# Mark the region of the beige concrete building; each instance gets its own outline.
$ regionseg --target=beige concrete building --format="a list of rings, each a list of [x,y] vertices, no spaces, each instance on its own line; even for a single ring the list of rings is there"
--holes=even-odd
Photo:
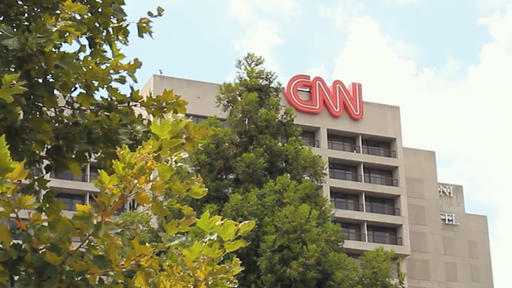
[[[443,287],[493,288],[489,243],[486,217],[465,213],[462,186],[438,183],[434,152],[402,147],[400,112],[399,107],[365,102],[363,119],[353,121],[346,113],[336,119],[326,111],[316,114],[297,112],[296,124],[303,128],[304,144],[312,147],[313,151],[323,157],[328,164],[328,177],[323,188],[325,196],[332,201],[334,208],[334,218],[346,235],[344,246],[347,252],[354,255],[382,246],[395,251],[401,260],[401,269],[407,273],[407,284],[409,288]],[[215,104],[215,96],[218,92],[218,84],[154,75],[141,90],[144,95],[159,94],[165,89],[173,90],[189,102],[188,109],[189,116],[196,121],[215,115],[221,118],[225,116]],[[70,175],[59,175],[52,180],[51,185],[66,192],[59,195],[73,209],[75,203],[88,203],[91,199],[90,194],[96,192],[89,182],[97,176],[97,167],[88,166],[82,179],[75,179]],[[301,97],[307,99],[310,92],[300,91]],[[289,106],[284,96],[281,104]]]

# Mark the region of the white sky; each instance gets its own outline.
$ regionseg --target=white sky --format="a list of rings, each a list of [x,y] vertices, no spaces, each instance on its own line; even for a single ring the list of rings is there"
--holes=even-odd
[[[141,41],[134,38],[130,46],[125,50],[129,57],[138,57],[145,63],[138,75],[139,87],[153,74],[158,74],[160,68],[166,75],[221,83],[230,80],[233,74],[235,60],[250,51],[265,56],[269,68],[277,72],[283,84],[294,74],[309,74],[322,77],[328,82],[335,79],[363,83],[363,100],[400,106],[404,142],[406,146],[436,151],[439,181],[464,185],[467,212],[488,215],[495,284],[497,288],[509,288],[508,263],[512,257],[512,230],[508,221],[512,220],[512,188],[509,171],[512,160],[512,113],[508,111],[512,106],[512,1],[491,0],[451,1],[404,0],[363,1],[347,0],[306,1],[292,0],[203,1],[163,0],[144,2],[128,0],[128,13],[133,20],[158,4],[167,9],[164,17],[155,21],[154,39]]]

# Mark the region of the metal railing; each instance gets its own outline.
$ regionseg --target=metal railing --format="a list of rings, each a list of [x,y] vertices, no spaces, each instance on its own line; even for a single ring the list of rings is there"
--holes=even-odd
[[[329,168],[329,177],[333,179],[344,180],[361,182],[362,178],[360,174],[355,173],[351,171],[344,170],[332,168]]]
[[[343,237],[344,235],[344,240],[358,241],[362,241],[365,242],[366,240],[365,233],[353,231],[342,231]]]
[[[318,148],[320,147],[320,141],[313,138],[307,137],[302,137],[303,143],[304,146],[308,146]]]
[[[345,151],[350,152],[359,153],[359,147],[354,144],[343,142],[340,141],[328,140],[328,149],[341,151]]]
[[[373,207],[373,205],[372,204],[367,202],[366,204],[365,211],[371,213],[382,214],[389,215],[400,216],[400,208],[396,207],[391,207],[389,206],[382,209],[382,208]]]
[[[378,175],[364,174],[364,182],[367,183],[377,184],[381,185],[392,186],[398,186],[398,179],[386,176]]]
[[[51,172],[50,177],[56,179],[74,181],[83,182],[87,182],[86,172],[83,168],[82,173],[83,174],[79,176],[75,176],[70,172],[72,171],[68,170],[64,171],[59,174],[56,175],[54,172]]]
[[[385,234],[380,233],[376,234],[372,231],[368,231],[368,242],[383,244],[398,245],[403,245],[402,237],[396,236],[397,235]]]
[[[365,210],[363,209],[364,207],[362,203],[358,203],[358,202],[355,203],[347,202],[346,199],[340,198],[331,198],[331,202],[333,203],[335,209],[347,210],[356,211],[361,211]]]
[[[374,146],[362,145],[362,153],[365,154],[379,156],[387,157],[396,158],[396,151],[392,150],[388,148],[378,147]]]

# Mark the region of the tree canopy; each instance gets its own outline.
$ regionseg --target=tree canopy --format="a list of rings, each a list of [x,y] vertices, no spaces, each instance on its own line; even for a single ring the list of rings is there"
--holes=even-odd
[[[345,254],[341,246],[343,237],[339,225],[332,223],[331,207],[320,188],[323,183],[325,165],[320,156],[313,153],[311,148],[302,146],[301,129],[294,124],[294,114],[292,110],[281,106],[282,87],[274,73],[265,69],[263,58],[250,53],[237,62],[235,82],[222,84],[216,101],[227,115],[226,125],[215,119],[206,120],[203,125],[214,131],[193,154],[193,161],[210,193],[197,204],[198,209],[218,209],[223,216],[239,221],[250,219],[256,222],[255,230],[248,235],[249,245],[237,251],[237,255],[243,262],[245,269],[239,277],[241,287],[370,287],[362,280],[378,272],[379,279],[374,283],[394,285],[389,267],[393,268],[393,261],[388,254],[380,259],[379,266],[365,266],[360,269],[356,261]],[[370,251],[365,259],[388,252]]]
[[[53,171],[57,173],[70,169],[75,174],[79,174],[81,165],[90,161],[95,154],[98,161],[103,162],[115,157],[115,147],[126,145],[133,149],[149,136],[147,124],[141,116],[136,113],[137,109],[145,108],[157,118],[169,112],[173,102],[182,101],[170,93],[144,99],[134,88],[129,94],[121,93],[120,86],[136,83],[135,72],[142,64],[138,59],[128,60],[120,49],[128,43],[130,22],[124,10],[124,0],[63,0],[29,1],[6,0],[0,2],[0,135],[5,135],[13,157],[17,162],[26,159],[26,164],[44,174]],[[150,12],[135,23],[140,37],[151,36],[151,20],[162,15],[164,9],[158,8],[156,12]]]
[[[124,1],[74,0],[23,1],[7,0],[0,3],[0,286],[21,287],[233,287],[238,285],[234,276],[242,270],[241,261],[230,253],[248,244],[242,237],[252,230],[254,221],[237,222],[206,212],[198,214],[185,202],[205,196],[206,192],[200,178],[191,170],[187,156],[204,132],[184,117],[186,102],[170,91],[144,98],[132,88],[130,94],[122,93],[120,86],[135,83],[135,71],[142,65],[138,59],[126,60],[120,48],[128,43],[130,21],[124,11]],[[57,192],[48,188],[46,177],[50,171],[57,173],[70,169],[75,175],[93,159],[106,167],[94,183],[98,190],[88,205],[76,205],[77,210],[71,217],[63,214],[64,204],[55,198]],[[159,8],[136,22],[139,36],[151,35],[151,19],[162,15],[163,10]],[[141,210],[117,217],[118,210],[131,198],[137,202]]]
[[[192,144],[190,121],[175,117],[152,123],[151,129],[155,135],[132,152],[126,145],[117,149],[117,159],[113,161],[113,173],[109,174],[102,170],[95,184],[99,191],[94,205],[77,205],[77,210],[71,218],[62,214],[63,204],[54,198],[55,193],[47,192],[41,202],[33,195],[19,193],[20,182],[28,175],[23,162],[12,161],[4,137],[0,136],[0,220],[0,282],[13,287],[227,287],[238,286],[234,276],[242,270],[240,259],[226,255],[248,244],[241,237],[251,231],[255,222],[247,221],[239,223],[205,212],[199,218],[191,207],[182,204],[185,198],[201,198],[207,193],[199,178],[186,166],[182,165],[184,155],[183,144]],[[137,222],[113,216],[122,204],[132,198],[137,200],[139,208],[152,216]],[[152,230],[152,237],[142,237],[148,230]],[[138,233],[132,233],[133,229],[139,229]]]

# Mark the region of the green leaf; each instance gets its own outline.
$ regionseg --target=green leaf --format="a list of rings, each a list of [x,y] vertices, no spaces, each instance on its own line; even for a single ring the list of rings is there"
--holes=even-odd
[[[255,221],[245,221],[239,224],[237,235],[241,236],[245,235],[249,232],[255,227],[256,223]]]
[[[8,226],[4,223],[0,223],[0,241],[3,245],[4,249],[7,247],[9,247],[11,242],[12,242],[12,237],[11,232]]]
[[[199,199],[203,197],[207,194],[207,190],[203,187],[199,185],[195,185],[191,186],[188,192],[188,195],[193,198],[195,199]]]
[[[237,227],[237,223],[232,220],[225,220],[216,231],[221,238],[225,241],[228,241],[234,238]]]
[[[25,179],[28,175],[30,170],[24,169],[25,160],[21,162],[16,162],[18,163],[14,164],[14,170],[6,175],[11,181],[21,180]]]
[[[158,174],[160,179],[164,181],[168,180],[175,172],[175,168],[170,165],[166,164],[167,163],[163,163],[158,166]]]
[[[149,285],[149,281],[150,279],[145,271],[137,271],[134,278],[134,283],[136,287],[140,287],[145,288],[150,287]]]
[[[8,146],[5,140],[5,135],[1,135],[3,136],[0,136],[0,177],[4,176],[10,172],[14,169],[14,163],[11,159],[10,153],[8,149]]]
[[[0,32],[2,32],[0,35],[1,36],[0,41],[1,44],[8,47],[8,49],[15,49],[19,48],[21,42],[19,39],[19,37],[14,30],[10,27],[4,24],[0,24]]]
[[[171,133],[172,127],[172,123],[170,120],[166,119],[160,119],[162,120],[154,119],[150,127],[152,132],[162,139],[169,139],[171,136],[170,131]]]
[[[16,198],[16,205],[18,209],[32,209],[36,207],[37,205],[36,201],[36,197],[33,195],[18,195]]]
[[[183,254],[184,254],[189,257],[192,261],[198,258],[202,253],[203,248],[201,244],[197,241],[194,241],[194,242],[191,247],[187,248],[189,249],[184,249]]]
[[[215,230],[217,223],[221,220],[221,216],[216,216],[210,217],[210,213],[208,209],[207,211],[202,214],[200,218],[196,221],[196,225],[200,228],[206,232],[212,232]]]
[[[14,99],[11,95],[20,94],[28,90],[28,89],[22,86],[25,82],[18,82],[18,79],[20,75],[20,73],[16,73],[18,74],[4,74],[2,78],[2,85],[0,88],[0,98],[7,102],[7,103],[11,103],[15,100]]]
[[[224,248],[225,246],[226,253],[230,253],[229,252],[235,251],[248,245],[248,242],[243,239],[241,239],[234,241],[225,243]]]
[[[70,1],[72,0],[67,0],[67,1],[63,3],[63,5],[64,9],[70,12],[75,13],[80,15],[84,15],[88,13],[88,7],[80,3],[74,2]]]
[[[60,264],[62,260],[62,256],[57,256],[54,252],[48,251],[44,254],[44,260],[49,263],[54,265],[58,265]]]
[[[145,34],[148,34],[152,38],[151,21],[149,18],[143,17],[138,20],[137,25],[138,37],[143,38]]]

